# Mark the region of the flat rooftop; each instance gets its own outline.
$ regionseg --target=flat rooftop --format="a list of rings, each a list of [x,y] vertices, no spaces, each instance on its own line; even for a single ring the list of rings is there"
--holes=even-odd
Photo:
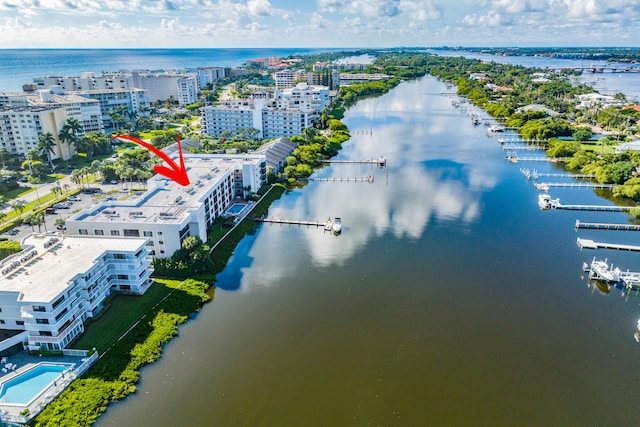
[[[18,260],[33,250],[37,250],[37,255],[24,262],[9,274],[0,276],[0,292],[18,292],[22,293],[21,301],[49,303],[69,286],[68,282],[78,274],[86,272],[97,258],[108,250],[134,251],[146,242],[146,238],[125,238],[70,236],[64,236],[57,234],[32,234],[23,240],[22,245],[25,249],[18,255]],[[6,268],[6,262],[1,268]]]
[[[148,181],[149,190],[136,199],[120,201],[105,201],[88,210],[84,210],[71,217],[70,221],[118,222],[141,223],[180,223],[193,210],[197,208],[211,187],[215,185],[229,173],[233,174],[233,170],[244,163],[255,163],[262,157],[256,156],[194,155],[184,156],[185,166],[191,183],[187,186],[183,186],[161,175],[156,175]]]

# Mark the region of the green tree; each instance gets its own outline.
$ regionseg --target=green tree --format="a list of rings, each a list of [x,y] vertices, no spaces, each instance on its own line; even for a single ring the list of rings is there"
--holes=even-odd
[[[49,164],[52,172],[54,171],[54,166],[52,162],[51,155],[55,153],[54,147],[56,146],[54,136],[49,131],[40,135],[39,141],[38,148],[40,152],[40,155],[46,157]]]

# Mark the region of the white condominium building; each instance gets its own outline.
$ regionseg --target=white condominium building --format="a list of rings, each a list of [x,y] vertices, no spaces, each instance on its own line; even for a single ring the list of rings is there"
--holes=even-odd
[[[207,229],[212,225],[215,218],[225,212],[237,196],[244,196],[250,191],[257,191],[266,181],[266,160],[264,155],[186,155],[184,159],[191,185],[183,186],[160,175],[153,176],[148,182],[148,190],[137,198],[124,201],[106,201],[75,214],[66,221],[67,233],[73,235],[143,237],[149,240],[147,246],[151,255],[161,258],[170,257],[176,250],[180,249],[183,241],[189,236],[197,236],[203,241],[207,240]]]
[[[127,293],[142,294],[147,290],[152,282],[150,278],[153,269],[144,238],[104,238],[33,234],[22,241],[23,251],[0,262],[0,325],[4,330],[13,331],[14,335],[0,342],[0,351],[27,343],[29,349],[61,350],[84,331],[83,322],[99,312],[105,299],[114,291],[122,291]]]
[[[147,90],[147,96],[150,102],[169,99],[171,97],[181,105],[188,105],[197,102],[198,83],[196,74],[173,73],[147,73],[131,72],[130,87],[145,89]]]
[[[298,77],[300,74],[293,70],[287,69],[285,70],[281,70],[273,73],[273,77],[275,81],[275,86],[277,90],[287,88],[293,87],[293,83]]]
[[[0,107],[0,147],[6,149],[9,153],[26,156],[29,150],[38,148],[40,135],[50,132],[54,136],[55,145],[51,154],[52,159],[60,158],[64,160],[69,159],[73,153],[74,147],[60,141],[58,135],[69,116],[67,109],[60,107],[24,106],[20,107]]]
[[[82,127],[81,135],[91,132],[104,132],[104,125],[100,108],[100,104],[97,101],[85,98],[76,94],[65,93],[60,86],[54,86],[49,89],[42,89],[35,92],[26,92],[0,93],[0,107],[25,106],[52,107],[63,107],[67,112],[68,118],[76,118]]]
[[[262,111],[264,107],[264,100],[253,100],[249,101],[243,100],[241,101],[228,101],[222,104],[213,106],[209,106],[201,108],[202,118],[202,132],[206,135],[219,137],[225,132],[229,132],[233,135],[236,135],[240,129],[253,128],[260,131],[259,138],[262,138]]]
[[[76,94],[85,98],[97,101],[99,103],[103,121],[105,128],[113,128],[114,126],[111,115],[114,111],[120,114],[124,111],[131,115],[140,113],[140,108],[150,108],[149,100],[146,95],[147,91],[143,89],[131,88],[129,89],[114,89],[92,90],[81,90],[76,92]]]
[[[213,84],[219,80],[223,79],[230,76],[231,72],[230,68],[222,67],[200,67],[196,69],[198,77],[198,82],[200,90],[205,87],[209,84]]]
[[[33,79],[36,89],[47,89],[53,86],[59,86],[65,91],[84,91],[122,89],[147,89],[147,97],[150,102],[167,99],[171,97],[182,105],[187,105],[197,101],[198,77],[196,73],[174,72],[123,72],[105,73],[100,76],[96,76],[92,73],[84,73],[81,77],[74,76],[64,77],[60,76],[38,77]]]

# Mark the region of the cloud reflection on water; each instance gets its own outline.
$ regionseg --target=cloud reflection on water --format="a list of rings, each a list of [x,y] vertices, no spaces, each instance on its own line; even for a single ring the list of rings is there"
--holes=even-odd
[[[483,157],[478,155],[479,133],[465,116],[451,106],[450,98],[439,94],[445,88],[434,79],[428,78],[417,82],[405,83],[386,96],[364,101],[348,112],[345,120],[352,133],[352,139],[344,145],[338,159],[374,159],[384,154],[388,161],[387,169],[380,169],[371,165],[334,165],[316,171],[314,177],[354,178],[375,174],[374,184],[353,183],[313,182],[296,192],[295,197],[286,196],[271,208],[269,217],[324,220],[329,217],[340,216],[343,222],[343,235],[335,237],[315,228],[277,227],[266,225],[252,246],[249,254],[254,261],[250,268],[243,269],[243,287],[269,284],[282,277],[294,277],[299,264],[310,263],[319,267],[342,266],[372,239],[390,234],[395,238],[419,239],[431,223],[447,223],[451,226],[464,228],[476,221],[482,211],[482,194],[495,187],[499,177],[484,165]],[[373,130],[373,135],[358,133],[358,130]]]

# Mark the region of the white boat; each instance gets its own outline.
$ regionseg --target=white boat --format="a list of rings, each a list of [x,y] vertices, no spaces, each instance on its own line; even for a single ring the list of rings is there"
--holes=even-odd
[[[336,216],[333,220],[332,228],[334,233],[336,234],[340,234],[342,229],[341,218],[337,217]]]
[[[492,133],[503,132],[505,131],[505,128],[503,126],[497,125],[491,125],[488,130],[488,132]]]
[[[559,207],[560,203],[558,198],[554,199],[552,199],[550,195],[546,194],[540,194],[538,197],[538,204],[541,209],[554,209]]]
[[[609,282],[620,282],[621,278],[621,271],[618,267],[614,268],[608,264],[606,259],[603,261],[597,260],[594,258],[591,263],[590,268],[591,273],[590,274],[592,277]]]

